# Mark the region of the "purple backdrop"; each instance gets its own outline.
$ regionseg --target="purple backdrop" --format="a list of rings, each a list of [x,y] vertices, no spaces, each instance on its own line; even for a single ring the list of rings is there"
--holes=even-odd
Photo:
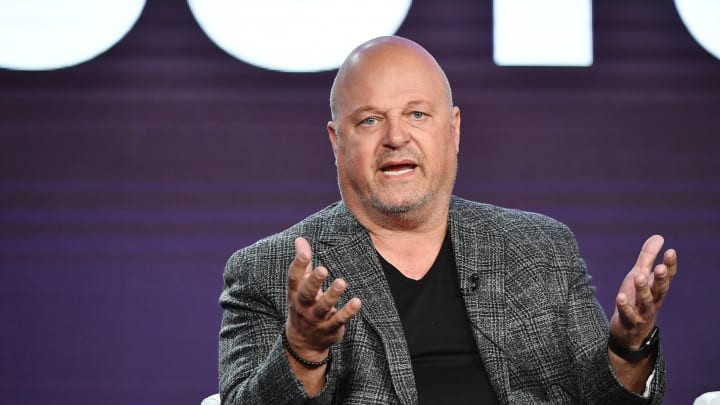
[[[286,74],[258,69],[231,58],[209,41],[192,18],[186,3],[151,0],[133,30],[116,46],[93,61],[71,68],[48,72],[0,71],[0,320],[0,402],[16,404],[194,404],[217,390],[216,356],[220,309],[217,303],[225,260],[233,251],[293,223],[338,198],[333,161],[324,126],[328,118],[327,95],[334,73]],[[546,213],[565,222],[574,230],[606,311],[611,309],[615,291],[647,235],[660,232],[679,253],[682,267],[659,319],[668,363],[667,404],[687,404],[701,392],[720,389],[718,300],[712,289],[720,283],[720,161],[717,157],[720,133],[720,62],[695,43],[680,20],[671,1],[594,2],[594,65],[589,68],[515,68],[495,66],[492,60],[492,10],[490,1],[416,1],[399,33],[425,45],[446,69],[464,117],[457,194],[473,199]],[[340,20],[328,29],[342,33]]]

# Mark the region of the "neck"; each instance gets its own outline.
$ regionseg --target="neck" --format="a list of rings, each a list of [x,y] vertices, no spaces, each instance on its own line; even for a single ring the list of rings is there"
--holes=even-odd
[[[372,242],[376,250],[389,262],[408,278],[420,279],[427,273],[435,259],[441,247],[448,228],[449,196],[446,202],[439,205],[422,207],[407,213],[377,213],[369,214],[363,211],[351,210],[358,220],[368,231]]]
[[[436,227],[421,233],[415,232],[390,231],[383,229],[378,232],[370,232],[370,237],[374,247],[382,257],[396,268],[405,276],[411,279],[418,280],[425,276],[435,261],[443,243],[447,230],[447,220],[442,227]]]

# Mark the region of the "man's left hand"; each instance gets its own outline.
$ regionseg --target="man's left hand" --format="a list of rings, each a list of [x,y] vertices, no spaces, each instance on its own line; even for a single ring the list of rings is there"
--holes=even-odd
[[[665,240],[659,235],[653,235],[645,242],[634,266],[626,276],[621,285],[616,298],[615,310],[610,322],[610,332],[615,340],[624,347],[631,350],[638,350],[645,339],[654,327],[658,311],[669,289],[671,281],[677,271],[677,254],[675,250],[671,249],[666,250],[663,256],[663,263],[653,266]]]

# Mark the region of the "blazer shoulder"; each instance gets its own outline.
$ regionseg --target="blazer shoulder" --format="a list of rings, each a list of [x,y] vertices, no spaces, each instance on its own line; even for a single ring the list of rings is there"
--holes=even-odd
[[[495,205],[468,200],[453,196],[451,203],[451,214],[455,213],[462,217],[464,221],[483,224],[486,226],[491,225],[504,227],[508,226],[531,227],[564,228],[568,227],[559,221],[546,215],[534,212],[510,208],[502,207]]]
[[[508,242],[513,242],[519,240],[533,240],[537,243],[542,244],[562,242],[564,244],[570,243],[572,247],[576,245],[574,235],[567,225],[544,214],[499,206],[467,200],[454,196],[451,202],[451,222],[466,229],[480,229],[500,235]]]

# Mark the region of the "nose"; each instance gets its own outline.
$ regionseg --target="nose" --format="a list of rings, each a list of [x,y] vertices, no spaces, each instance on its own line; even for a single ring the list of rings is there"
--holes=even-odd
[[[386,121],[386,125],[384,129],[383,140],[383,145],[392,149],[396,149],[407,143],[410,139],[409,130],[401,118],[388,117]]]

